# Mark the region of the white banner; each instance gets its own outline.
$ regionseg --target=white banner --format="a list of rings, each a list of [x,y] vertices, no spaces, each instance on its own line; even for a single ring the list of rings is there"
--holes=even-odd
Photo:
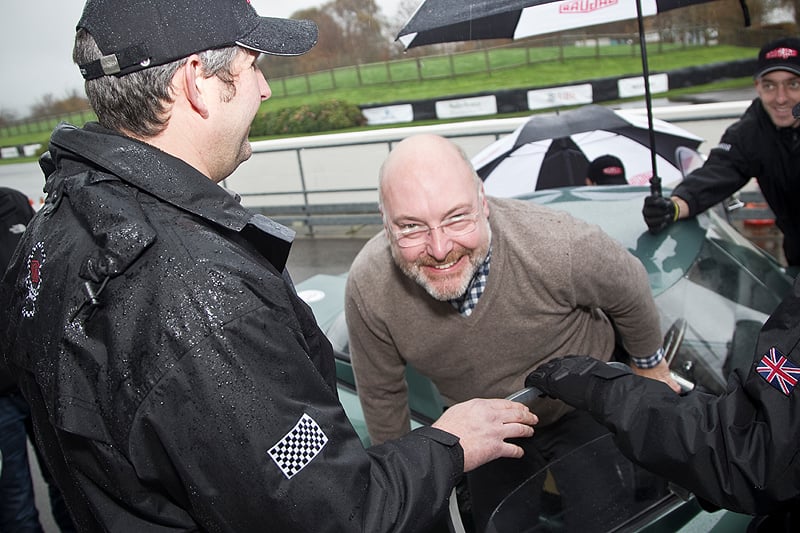
[[[637,19],[636,0],[564,0],[566,1],[553,2],[525,8],[522,13],[515,32],[514,39],[560,31],[591,26],[620,20]],[[657,14],[656,0],[641,0],[642,14],[645,17]]]
[[[579,84],[581,85],[566,86],[535,90],[528,91],[527,96],[528,108],[531,110],[543,109],[562,106],[589,104],[593,102],[593,93],[591,84]]]
[[[632,97],[645,95],[645,91],[644,76],[637,76],[639,77],[625,78],[618,80],[618,92],[620,98]],[[668,85],[668,75],[665,73],[649,76],[650,89],[652,94],[667,92],[669,88]]]
[[[484,115],[490,115],[497,114],[497,104],[495,95],[475,97],[442,101],[437,101],[435,105],[437,118],[455,118]]]
[[[367,120],[367,125],[377,125],[413,122],[413,108],[411,104],[403,104],[399,105],[387,106],[362,109],[362,113]]]

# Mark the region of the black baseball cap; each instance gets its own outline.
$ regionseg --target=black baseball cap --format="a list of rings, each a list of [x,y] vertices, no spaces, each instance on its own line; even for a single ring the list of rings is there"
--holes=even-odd
[[[800,39],[796,38],[783,38],[768,43],[761,48],[758,57],[757,69],[754,78],[758,78],[769,72],[779,70],[788,71],[795,74],[800,75]]]
[[[603,155],[593,160],[589,165],[587,172],[587,177],[594,183],[598,185],[614,185],[627,183],[624,167],[622,162],[618,157],[611,155]]]
[[[120,76],[144,69],[178,60],[197,52],[236,45],[262,53],[287,56],[300,55],[311,49],[317,42],[317,27],[313,21],[263,17],[259,16],[248,0],[88,0],[76,29],[82,28],[88,31],[97,43],[103,55],[101,59],[79,66],[82,76],[88,80],[108,75]]]

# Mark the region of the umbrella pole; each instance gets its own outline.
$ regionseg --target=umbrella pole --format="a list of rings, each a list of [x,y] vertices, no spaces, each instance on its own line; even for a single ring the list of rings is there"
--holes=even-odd
[[[662,196],[661,180],[657,172],[655,135],[653,122],[652,99],[649,78],[649,69],[646,48],[646,42],[643,19],[641,4],[641,0],[636,0],[637,17],[644,81],[646,106],[651,156],[652,175],[650,182],[651,194],[654,196]]]

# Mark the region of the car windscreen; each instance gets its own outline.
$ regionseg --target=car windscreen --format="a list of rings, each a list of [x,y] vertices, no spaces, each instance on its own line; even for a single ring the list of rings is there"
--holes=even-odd
[[[503,499],[490,517],[487,533],[521,533],[571,531],[615,531],[634,522],[641,525],[651,522],[668,509],[680,504],[667,482],[630,462],[617,449],[609,433],[582,446],[552,462],[548,466],[529,478]],[[616,482],[608,484],[602,493],[585,494],[580,479],[565,480],[558,473],[560,465],[569,462],[571,471],[582,471],[589,477],[594,469],[614,467]]]
[[[686,320],[686,328],[682,344],[670,365],[673,370],[693,383],[717,394],[723,392],[728,375],[735,369],[746,369],[752,364],[757,336],[762,325],[791,287],[791,281],[777,265],[736,232],[731,233],[728,226],[712,213],[709,217],[706,237],[693,263],[682,278],[655,296],[661,316],[663,331],[678,319]]]

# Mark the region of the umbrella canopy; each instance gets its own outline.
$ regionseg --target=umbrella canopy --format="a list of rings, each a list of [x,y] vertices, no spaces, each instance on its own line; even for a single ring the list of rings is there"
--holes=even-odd
[[[649,122],[642,116],[629,111],[613,110],[597,105],[590,105],[552,115],[535,115],[509,135],[489,145],[472,158],[472,163],[483,180],[487,194],[508,197],[548,188],[585,184],[589,162],[603,155],[610,154],[621,158],[629,184],[646,185],[652,176]],[[670,123],[655,118],[653,125],[653,132],[657,141],[655,150],[660,177],[664,183],[673,184],[683,178],[683,171],[693,163],[702,162],[702,158],[696,151],[703,139]]]
[[[617,21],[637,18],[637,0],[424,0],[398,34],[398,39],[408,48],[430,44],[474,40],[506,38],[517,39],[537,35]],[[712,0],[639,0],[642,18],[680,7],[708,2]]]
[[[398,38],[408,48],[428,44],[500,38],[510,38],[517,39],[534,35],[625,19],[638,19],[638,24],[646,105],[651,147],[657,146],[652,125],[653,121],[651,95],[643,21],[643,17],[679,7],[705,3],[712,0],[424,0],[398,34]],[[651,188],[653,195],[661,195],[660,173],[655,150],[651,150],[650,159],[653,178]],[[749,15],[745,0],[739,0],[743,11],[745,25],[749,25]]]

